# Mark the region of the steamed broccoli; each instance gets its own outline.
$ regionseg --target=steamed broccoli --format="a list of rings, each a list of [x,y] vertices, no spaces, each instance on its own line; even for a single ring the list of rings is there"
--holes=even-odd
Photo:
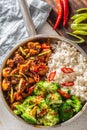
[[[37,83],[34,90],[34,94],[37,95],[44,95],[45,93],[45,88],[43,84],[45,82],[41,81]]]
[[[32,116],[27,113],[23,113],[21,116],[25,121],[31,124],[36,124],[37,122],[35,118],[35,117]]]
[[[73,112],[74,113],[72,108],[67,102],[63,102],[59,109],[59,116],[61,121],[65,121],[69,119],[73,116]]]
[[[77,98],[74,94],[73,96],[72,94],[71,99],[67,99],[67,101],[66,102],[73,107],[73,111],[77,113],[81,110],[82,106],[81,102],[78,97]]]
[[[60,87],[57,83],[54,83],[46,81],[45,82],[41,81],[37,83],[34,90],[34,94],[37,95],[45,95],[47,93],[53,93],[57,91]]]
[[[43,125],[46,126],[52,126],[57,124],[58,122],[59,124],[59,116],[57,112],[57,111],[50,109],[49,110],[49,111],[46,115],[41,118],[38,118],[38,123]]]
[[[62,98],[60,94],[56,92],[52,94],[51,93],[47,95],[46,100],[47,104],[51,107],[53,108],[57,108],[61,105],[62,101]]]
[[[48,87],[47,88],[47,92],[49,93],[53,93],[57,91],[60,87],[57,83],[52,83],[54,82],[50,83]]]

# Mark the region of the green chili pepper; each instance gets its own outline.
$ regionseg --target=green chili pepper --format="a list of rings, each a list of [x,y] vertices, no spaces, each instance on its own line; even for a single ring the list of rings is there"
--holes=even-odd
[[[86,13],[76,14],[71,17],[72,20],[77,18],[80,17],[87,17],[87,11]]]
[[[86,11],[87,11],[87,8],[81,8],[77,10],[77,12]]]
[[[83,23],[85,24],[82,23],[80,24],[71,24],[71,28],[74,30],[86,30],[87,32],[87,24]]]
[[[51,52],[51,50],[50,50],[43,52],[37,55],[40,56],[47,54]]]
[[[87,15],[85,16],[81,16],[76,19],[75,19],[73,23],[77,24],[82,22],[83,21],[87,19]]]
[[[23,48],[21,47],[19,47],[20,50],[23,55],[26,56],[26,53],[25,53]]]
[[[83,38],[72,33],[66,32],[68,34],[80,40],[78,41],[73,41],[76,43],[84,43],[85,41]]]
[[[72,33],[82,35],[87,35],[87,32],[82,30],[77,30]]]

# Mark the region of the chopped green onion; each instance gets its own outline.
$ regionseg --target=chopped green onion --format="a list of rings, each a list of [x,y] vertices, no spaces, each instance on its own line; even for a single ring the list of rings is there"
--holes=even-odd
[[[11,86],[10,97],[10,102],[12,103],[14,100],[13,92],[13,88]]]
[[[40,56],[47,54],[51,52],[51,50],[50,50],[43,52],[37,55]]]
[[[21,47],[19,47],[20,50],[23,55],[26,56],[26,53],[25,53],[23,48]]]
[[[34,60],[36,58],[34,57],[30,57],[30,60]]]
[[[21,72],[18,73],[21,75],[28,81],[28,77],[24,74]]]
[[[22,86],[23,78],[21,78],[18,85],[18,91],[20,92]]]
[[[13,74],[9,76],[16,77],[22,77],[18,74]]]

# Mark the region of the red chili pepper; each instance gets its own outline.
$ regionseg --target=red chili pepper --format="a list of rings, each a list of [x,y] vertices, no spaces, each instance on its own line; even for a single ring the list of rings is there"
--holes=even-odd
[[[28,91],[28,95],[31,95],[32,94],[34,90],[34,86],[33,86],[29,88]]]
[[[60,95],[67,99],[71,97],[71,95],[61,90],[57,90],[58,92],[59,94],[60,92]]]
[[[73,86],[74,84],[74,82],[73,81],[69,81],[64,83],[60,84],[63,86]]]
[[[56,74],[56,71],[52,72],[51,71],[48,77],[48,81],[52,81],[54,78]]]
[[[68,68],[64,67],[60,69],[62,70],[61,71],[68,74],[69,73],[71,73],[75,71],[71,68]]]
[[[37,82],[41,81],[40,80],[40,78],[38,74],[35,74],[34,76],[34,80]]]
[[[65,26],[67,22],[68,18],[69,11],[69,7],[68,0],[61,0],[62,2],[62,3],[64,10],[64,15],[63,22],[63,26]]]
[[[63,11],[62,4],[61,0],[55,0],[56,4],[57,4],[58,12],[58,16],[56,22],[54,26],[54,29],[56,29],[59,25],[62,18]]]
[[[50,46],[45,44],[46,43],[42,44],[41,48],[44,49],[50,49]]]

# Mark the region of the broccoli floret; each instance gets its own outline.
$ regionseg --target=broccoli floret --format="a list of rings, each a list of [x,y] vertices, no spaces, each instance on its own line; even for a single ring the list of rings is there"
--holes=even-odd
[[[67,102],[63,102],[59,109],[59,114],[60,120],[64,122],[65,121],[71,118],[72,116],[73,118],[73,113],[74,113],[72,108]]]
[[[30,96],[26,98],[23,103],[24,106],[35,104],[36,100],[36,96]]]
[[[34,90],[34,94],[37,95],[44,95],[46,91],[45,92],[45,88],[43,84],[45,82],[41,81],[37,83]]]
[[[74,95],[73,96],[72,94],[71,99],[67,99],[66,102],[70,105],[72,106],[74,112],[78,113],[81,109],[82,107],[81,100],[80,102],[79,98]]]
[[[37,122],[35,118],[35,117],[32,116],[27,113],[23,113],[21,116],[25,121],[31,124],[37,124]]]
[[[56,83],[52,82],[45,81],[43,84],[43,85],[46,89],[46,92],[51,93],[49,92],[53,93],[57,91],[60,87],[60,85]]]
[[[78,99],[79,98],[73,95],[71,98],[72,100],[72,107],[74,108],[74,112],[78,113],[81,109],[82,107],[81,101]]]
[[[39,125],[40,124],[41,124],[45,126],[51,126],[55,125],[59,123],[59,116],[57,112],[57,111],[50,109],[48,113],[44,116],[42,118],[38,118]]]
[[[49,93],[53,93],[57,91],[60,87],[57,83],[50,83],[48,87],[47,88],[47,92]]]
[[[51,93],[47,95],[49,96],[46,97],[46,101],[49,106],[53,108],[57,108],[61,105],[62,101],[62,98],[60,94],[56,92],[52,94]]]
[[[45,100],[44,100],[40,101],[40,103],[38,105],[41,110],[43,110],[48,108],[48,105],[47,105]]]
[[[46,81],[45,82],[41,81],[37,83],[34,90],[34,94],[37,95],[45,95],[47,93],[51,93],[49,92],[53,93],[57,91],[60,87],[57,83],[54,83]]]

